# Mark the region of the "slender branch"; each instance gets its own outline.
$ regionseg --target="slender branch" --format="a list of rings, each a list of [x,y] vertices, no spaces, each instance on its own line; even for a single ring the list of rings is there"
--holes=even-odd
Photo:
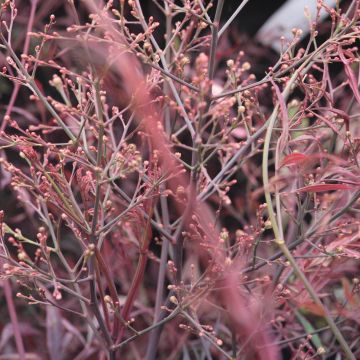
[[[166,274],[168,253],[169,253],[169,240],[164,237],[162,242],[160,264],[158,276],[155,302],[154,317],[153,324],[159,322],[161,314],[161,306],[164,300],[164,290]],[[169,45],[172,40],[171,38],[172,22],[172,16],[171,9],[165,1],[164,3],[165,7],[166,25],[166,37],[165,58],[168,64],[171,60],[171,48]],[[145,360],[151,360],[155,359],[158,344],[161,334],[162,327],[156,327],[150,334]],[[169,207],[167,199],[164,195],[160,195],[160,203],[164,227],[166,231],[169,231],[170,223]],[[165,125],[166,134],[169,136],[171,132],[171,113],[168,106],[165,110]],[[164,84],[164,91],[167,96],[169,93],[169,88],[168,84]],[[160,190],[165,190],[165,185],[161,185]]]
[[[224,3],[224,0],[218,0],[215,16],[214,21],[211,28],[212,36],[210,51],[209,61],[208,72],[208,76],[210,80],[212,80],[214,76],[215,68],[215,59],[216,51],[218,40],[218,35],[219,25],[221,18],[222,11]]]
[[[11,286],[9,280],[5,280],[4,282],[3,280],[3,287],[5,295],[7,305],[13,329],[13,331],[15,339],[16,346],[20,360],[25,360],[26,358],[25,350],[22,338],[16,311],[12,296]]]
[[[323,311],[324,317],[335,337],[349,360],[356,360],[350,348],[331,316],[329,312],[322,302],[303,272],[298,265],[292,254],[289,250],[284,240],[281,236],[281,234],[272,205],[272,201],[270,191],[268,168],[269,150],[272,133],[278,114],[279,105],[276,105],[275,109],[270,117],[267,131],[265,136],[264,145],[262,169],[264,189],[268,212],[276,242],[283,254],[290,263],[294,271],[314,301]],[[292,85],[295,81],[299,73],[306,64],[306,61],[292,76],[285,89],[282,95],[287,100]]]
[[[113,350],[119,349],[125,345],[131,342],[141,336],[156,328],[165,324],[176,317],[180,313],[181,309],[182,308],[178,307],[171,312],[171,314],[164,318],[160,321],[157,323],[152,325],[147,328],[140,331],[136,334],[132,336],[120,343],[113,346],[112,347]]]
[[[148,248],[150,243],[151,237],[151,221],[150,223],[151,214],[146,223],[145,228],[143,231],[143,236],[140,240],[140,254],[136,270],[129,290],[127,296],[126,300],[121,313],[122,318],[127,321],[136,296],[142,281],[144,274],[148,256]],[[125,330],[124,323],[121,328],[117,337],[117,341],[121,341]],[[153,210],[153,200],[151,200],[150,212],[154,211]]]
[[[253,266],[250,266],[242,270],[242,273],[248,273],[257,270],[280,258],[283,256],[283,252],[279,251],[267,259],[260,262]],[[331,217],[328,221],[329,225],[349,210],[352,205],[360,198],[360,190],[355,193],[347,204]],[[313,236],[316,232],[316,227],[314,223],[307,231],[304,235],[295,240],[288,245],[288,250],[293,250],[299,245],[304,242],[306,238]],[[321,223],[321,219],[317,219],[317,223]]]
[[[99,133],[97,151],[97,158],[96,163],[97,167],[96,172],[96,183],[95,198],[93,214],[93,218],[91,226],[91,232],[89,238],[90,243],[93,247],[92,251],[93,253],[90,257],[88,263],[90,281],[89,282],[91,302],[91,307],[106,341],[110,347],[113,343],[111,337],[99,309],[96,291],[95,272],[95,265],[96,257],[94,251],[97,246],[98,240],[96,233],[100,208],[101,186],[100,169],[103,152],[104,143],[103,142],[104,133],[103,118],[100,95],[99,80],[95,80],[94,87],[97,120],[99,123]]]
[[[44,104],[50,113],[55,119],[69,138],[73,141],[77,140],[76,139],[75,135],[71,132],[69,128],[63,121],[58,114],[51,105],[46,98],[41,92],[35,81],[28,73],[24,67],[22,63],[0,31],[0,37],[2,41],[5,45],[8,52],[10,53],[11,57],[15,62],[21,72],[21,75],[25,77],[29,87]]]
[[[180,108],[189,131],[191,136],[194,137],[195,135],[195,130],[189,118],[179,94],[172,80],[173,79],[169,79],[169,85],[174,97]],[[152,43],[156,49],[160,57],[161,62],[165,71],[170,73],[166,60],[161,49],[153,35],[150,35],[150,39]],[[148,31],[148,26],[145,19],[144,15],[142,11],[142,7],[139,0],[135,0],[136,2],[137,9],[139,13],[141,23],[145,31]]]
[[[219,37],[223,34],[233,21],[236,17],[250,0],[243,0],[242,2],[231,16],[221,28],[218,32],[218,37]]]
[[[30,40],[30,33],[33,27],[36,9],[38,2],[38,0],[31,0],[30,14],[27,26],[25,39],[22,54],[23,54],[27,55],[29,50]],[[7,124],[8,117],[11,113],[14,105],[15,104],[20,87],[20,83],[16,82],[14,85],[14,87],[9,103],[8,103],[4,118],[0,127],[0,132],[4,130],[6,128]],[[25,60],[22,60],[22,64],[24,64]]]

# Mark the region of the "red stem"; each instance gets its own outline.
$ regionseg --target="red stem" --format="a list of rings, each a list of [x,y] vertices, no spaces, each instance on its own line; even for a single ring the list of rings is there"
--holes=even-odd
[[[140,255],[139,260],[134,278],[133,279],[129,292],[127,297],[121,314],[125,321],[127,320],[137,293],[141,283],[144,274],[147,261],[147,255],[143,253],[141,254]],[[124,326],[121,326],[119,334],[117,341],[121,341],[122,338],[124,333]]]
[[[118,297],[116,289],[108,269],[104,260],[98,248],[96,248],[95,251],[96,258],[97,260],[97,264],[99,268],[102,272],[105,277],[109,290],[110,295],[112,299],[115,310],[115,311],[119,311],[120,309]],[[119,329],[119,320],[116,316],[114,319],[113,332],[113,336],[116,334]]]
[[[27,54],[29,49],[30,43],[30,37],[29,33],[31,32],[33,26],[35,15],[36,8],[38,1],[39,0],[32,0],[31,2],[31,6],[28,24],[26,31],[26,33],[24,45],[23,49],[22,54]],[[5,129],[7,125],[7,118],[11,113],[16,100],[21,84],[16,82],[8,105],[1,125],[0,130],[1,131],[5,130]],[[21,62],[24,63],[24,61]]]
[[[145,270],[147,261],[147,252],[151,236],[151,216],[149,216],[147,222],[145,229],[144,234],[143,240],[140,249],[140,255],[135,274],[132,281],[123,309],[121,314],[124,320],[127,320],[136,297],[139,288],[144,275]],[[121,326],[119,334],[116,342],[120,342],[123,336],[124,332],[124,326]]]
[[[12,296],[11,284],[10,284],[9,280],[5,280],[3,283],[3,287],[7,304],[8,309],[10,317],[12,323],[15,340],[17,350],[19,357],[20,360],[26,360],[25,350],[20,330],[16,312]]]

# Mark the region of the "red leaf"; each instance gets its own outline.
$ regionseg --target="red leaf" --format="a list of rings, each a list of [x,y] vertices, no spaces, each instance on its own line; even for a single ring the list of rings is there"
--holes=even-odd
[[[324,310],[320,306],[309,300],[302,302],[299,307],[299,308],[304,310],[305,311],[318,316],[324,316]]]
[[[286,142],[288,137],[289,131],[289,126],[288,111],[286,105],[285,100],[279,88],[271,78],[270,77],[270,81],[273,86],[275,90],[275,92],[279,102],[281,116],[282,122],[282,132],[280,138],[280,153],[284,150]]]
[[[323,192],[335,190],[345,190],[354,189],[354,186],[347,184],[316,184],[312,185],[306,186],[295,191],[300,192]]]
[[[348,78],[349,85],[352,90],[355,97],[359,104],[360,102],[360,93],[358,87],[358,82],[350,66],[350,60],[347,60],[343,52],[343,50],[340,45],[338,48],[338,53],[340,58],[344,65],[344,69],[346,74]]]
[[[308,160],[309,157],[308,156],[301,153],[293,153],[288,155],[283,159],[281,167],[286,166],[294,165],[297,164],[302,163],[307,160]]]

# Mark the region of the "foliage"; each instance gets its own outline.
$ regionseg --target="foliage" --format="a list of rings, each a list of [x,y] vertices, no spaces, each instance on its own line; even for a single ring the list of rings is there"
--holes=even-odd
[[[61,3],[56,15],[48,15],[51,5],[33,0],[25,19],[24,2],[2,1],[0,43],[2,59],[1,88],[14,84],[6,102],[1,127],[1,186],[14,205],[4,203],[1,215],[1,275],[11,323],[2,323],[0,353],[17,353],[20,359],[270,359],[354,358],[359,357],[359,256],[360,136],[358,122],[360,106],[358,49],[355,45],[360,33],[359,0],[331,10],[319,0],[315,19],[305,10],[311,34],[303,41],[301,29],[293,29],[293,39],[283,39],[279,60],[259,76],[257,58],[229,45],[226,36],[234,17],[222,20],[223,1],[153,1],[156,17],[144,15],[144,5],[138,0],[101,3],[90,0],[77,5],[71,0]],[[329,15],[328,24],[318,22],[321,11]],[[235,14],[247,9],[243,0]],[[39,30],[40,20],[46,17],[48,22]]]

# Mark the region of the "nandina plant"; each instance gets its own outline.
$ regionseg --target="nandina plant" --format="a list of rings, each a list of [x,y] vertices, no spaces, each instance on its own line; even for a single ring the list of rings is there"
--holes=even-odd
[[[0,349],[5,358],[34,359],[346,359],[359,358],[359,250],[360,142],[358,120],[360,108],[358,39],[360,34],[359,1],[348,1],[332,9],[319,0],[315,16],[306,10],[310,34],[304,39],[301,29],[293,29],[292,39],[281,38],[281,52],[277,61],[259,75],[257,53],[232,47],[227,40],[228,32],[240,11],[246,11],[247,0],[243,0],[229,20],[222,15],[226,1],[160,0],[144,5],[138,0],[67,2],[48,2],[7,0],[1,2],[1,86],[10,92],[3,100],[1,131],[1,191],[6,201],[0,214],[1,275],[7,308],[2,310]],[[328,17],[324,24],[319,19],[324,12]]]

